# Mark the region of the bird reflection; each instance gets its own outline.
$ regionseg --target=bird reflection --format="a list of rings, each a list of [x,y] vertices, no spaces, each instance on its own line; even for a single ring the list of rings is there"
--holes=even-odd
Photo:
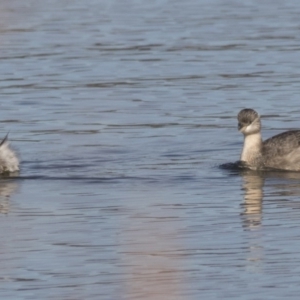
[[[249,229],[253,229],[261,226],[262,214],[262,206],[263,192],[264,178],[256,173],[252,171],[243,172],[243,190],[245,191],[244,198],[244,202],[242,205],[244,209],[242,213],[244,227]]]
[[[243,209],[241,214],[243,227],[248,230],[253,232],[248,237],[248,248],[247,261],[250,263],[246,265],[249,272],[261,272],[261,264],[263,260],[263,250],[261,238],[259,228],[261,227],[262,217],[262,207],[263,193],[264,177],[256,172],[252,171],[242,171],[243,184],[244,196],[244,201],[242,205]]]
[[[243,181],[244,201],[242,205],[244,211],[241,213],[244,228],[251,229],[259,228],[261,225],[263,210],[262,203],[265,196],[263,188],[267,188],[272,190],[267,193],[268,198],[276,199],[276,203],[279,205],[287,206],[300,209],[300,201],[287,201],[281,197],[292,196],[300,197],[300,172],[291,172],[271,170],[265,171],[259,171],[247,170],[241,162],[237,162],[235,163],[228,163],[220,166],[221,168],[230,170],[231,175],[241,175]]]
[[[247,261],[249,261],[247,268],[253,272],[261,272],[264,254],[263,239],[262,240],[263,232],[261,229],[262,225],[263,211],[263,198],[267,198],[267,202],[275,203],[280,207],[290,207],[294,209],[300,209],[300,201],[292,201],[291,197],[288,202],[286,200],[286,196],[299,198],[300,194],[300,173],[294,172],[272,171],[264,172],[260,172],[248,170],[243,170],[239,172],[243,179],[244,202],[242,203],[243,210],[241,214],[243,227],[252,233],[248,237],[248,250]]]
[[[0,182],[0,213],[2,214],[6,214],[9,212],[10,208],[10,196],[17,190],[18,186],[19,185],[15,182],[8,180],[1,179]]]

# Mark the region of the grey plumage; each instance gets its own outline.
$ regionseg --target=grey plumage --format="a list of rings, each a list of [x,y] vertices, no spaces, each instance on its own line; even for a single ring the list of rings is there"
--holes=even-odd
[[[244,109],[240,111],[237,117],[238,119],[238,126],[241,127],[245,126],[246,125],[250,125],[255,119],[259,117],[258,113],[255,110],[251,109]]]

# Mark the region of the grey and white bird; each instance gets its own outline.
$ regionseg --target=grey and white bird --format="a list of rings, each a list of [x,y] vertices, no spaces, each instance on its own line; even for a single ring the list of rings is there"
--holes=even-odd
[[[243,149],[241,154],[240,161],[245,164],[248,168],[256,170],[273,169],[293,171],[300,171],[300,130],[293,130],[284,132],[274,136],[264,141],[262,140],[261,131],[261,122],[260,117],[256,111],[252,109],[242,109],[237,116],[238,122],[238,129],[244,136],[244,142]]]
[[[6,136],[0,143],[0,174],[7,173],[11,173],[19,171],[19,160],[15,152],[13,151],[9,145],[8,139],[8,135],[6,135]]]

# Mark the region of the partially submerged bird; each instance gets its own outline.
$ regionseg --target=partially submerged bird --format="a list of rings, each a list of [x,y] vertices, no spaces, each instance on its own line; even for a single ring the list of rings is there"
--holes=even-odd
[[[0,143],[0,174],[6,173],[10,173],[19,171],[19,160],[15,153],[10,147],[7,138],[8,140],[8,133]]]
[[[254,170],[265,169],[273,169],[293,171],[300,171],[300,130],[287,131],[272,137],[262,142],[261,131],[261,124],[260,117],[256,111],[252,109],[242,109],[237,116],[238,122],[238,129],[244,136],[244,144],[240,160],[247,167]]]

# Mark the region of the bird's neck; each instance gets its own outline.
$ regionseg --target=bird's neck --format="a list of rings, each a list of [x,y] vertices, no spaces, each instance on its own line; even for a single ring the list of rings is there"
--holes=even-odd
[[[262,149],[262,139],[261,134],[260,132],[244,136],[244,144],[241,156],[241,161],[244,161],[249,164],[253,164],[261,155]]]

